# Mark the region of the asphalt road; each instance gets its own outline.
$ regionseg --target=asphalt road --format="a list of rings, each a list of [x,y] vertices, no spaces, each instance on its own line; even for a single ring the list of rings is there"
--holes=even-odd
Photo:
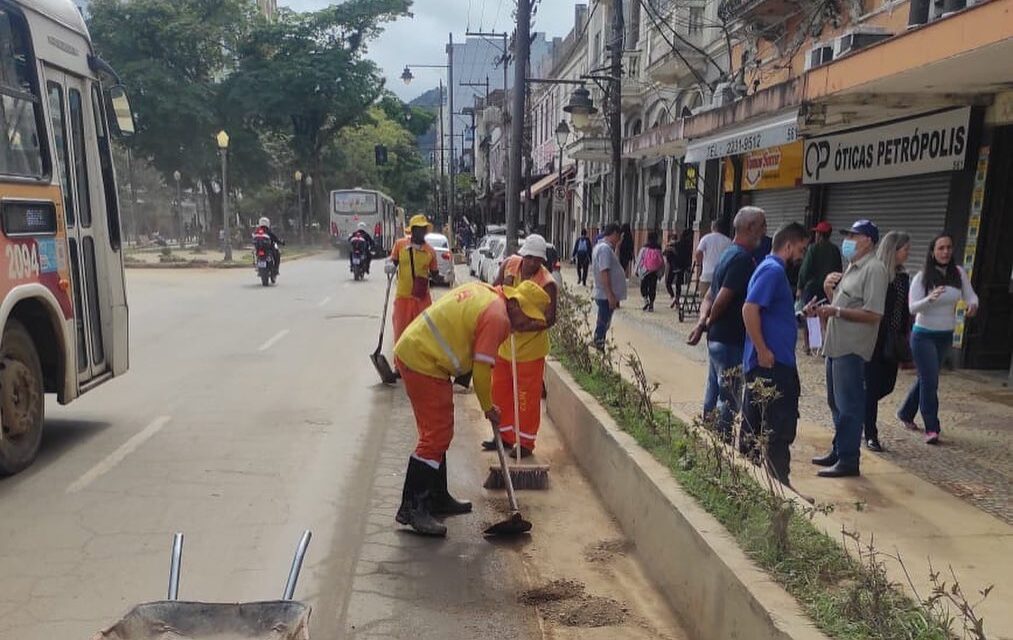
[[[313,638],[403,637],[453,639],[543,637],[545,628],[536,611],[517,602],[517,593],[531,580],[517,547],[490,544],[479,536],[482,523],[499,519],[476,489],[456,492],[478,500],[476,514],[452,520],[447,541],[424,540],[398,530],[391,519],[398,502],[406,458],[414,442],[414,427],[401,390],[381,387],[366,355],[374,349],[384,286],[380,275],[364,283],[351,282],[344,262],[329,254],[284,264],[278,286],[263,289],[251,271],[128,271],[132,370],[64,408],[50,402],[41,456],[28,471],[0,483],[0,640],[86,639],[138,603],[165,598],[172,533],[186,533],[180,599],[211,601],[271,600],[281,596],[293,549],[304,528],[315,534],[296,596],[313,605]],[[479,464],[452,469],[451,485],[477,488]]]

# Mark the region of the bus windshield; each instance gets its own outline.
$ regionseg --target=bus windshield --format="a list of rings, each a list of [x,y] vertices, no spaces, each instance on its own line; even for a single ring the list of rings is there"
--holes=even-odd
[[[377,195],[372,193],[349,192],[334,192],[334,212],[338,214],[347,215],[359,215],[376,213],[377,209]]]

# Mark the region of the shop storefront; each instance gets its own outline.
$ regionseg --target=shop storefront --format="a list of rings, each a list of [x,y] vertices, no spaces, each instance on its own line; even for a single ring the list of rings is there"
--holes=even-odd
[[[806,225],[810,200],[810,190],[802,185],[802,144],[800,140],[792,143],[748,153],[737,158],[741,165],[740,190],[742,194],[740,204],[760,207],[765,210],[769,235],[773,235],[782,226],[791,222],[796,222]],[[736,178],[735,163],[731,158],[726,158],[724,170],[724,190],[727,195],[736,191]]]
[[[931,239],[958,219],[947,217],[957,213],[951,205],[955,182],[962,179],[969,148],[970,108],[960,108],[866,128],[805,139],[803,181],[809,185],[823,185],[823,217],[837,229],[849,226],[857,219],[865,218],[873,220],[883,234],[892,230],[906,230],[912,237],[911,259],[907,265],[913,270],[923,261]]]

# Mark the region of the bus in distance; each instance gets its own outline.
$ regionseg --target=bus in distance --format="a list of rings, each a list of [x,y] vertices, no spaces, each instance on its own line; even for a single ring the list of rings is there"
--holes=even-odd
[[[378,254],[390,252],[394,241],[404,233],[404,210],[396,206],[392,198],[380,191],[367,189],[356,188],[330,191],[330,233],[332,245],[342,249],[348,249],[348,237],[356,231],[360,223],[364,223],[368,232],[373,236]]]

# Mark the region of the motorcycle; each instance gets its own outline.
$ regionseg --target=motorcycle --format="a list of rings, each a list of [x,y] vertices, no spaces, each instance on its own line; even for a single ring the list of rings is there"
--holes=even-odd
[[[255,266],[258,276],[265,287],[276,282],[278,271],[278,266],[275,260],[275,255],[273,243],[269,237],[265,236],[254,236],[254,256]]]
[[[351,246],[351,268],[353,275],[355,281],[363,280],[366,274],[366,269],[367,261],[365,241],[358,239],[353,239]]]

